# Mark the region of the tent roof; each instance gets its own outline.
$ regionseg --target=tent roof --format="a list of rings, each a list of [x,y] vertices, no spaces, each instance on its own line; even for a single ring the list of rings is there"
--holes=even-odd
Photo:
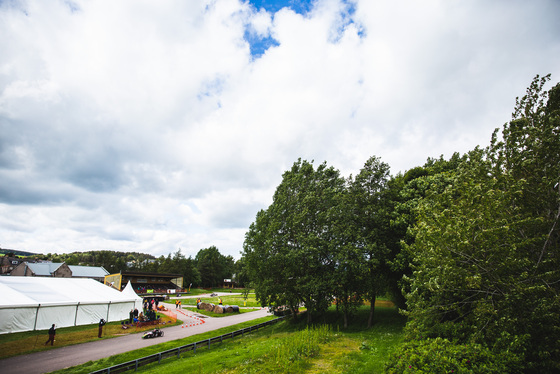
[[[129,281],[126,286],[121,292],[122,292],[122,294],[129,296],[138,300],[141,302],[142,302],[142,298],[141,297],[137,295],[132,286],[131,282]]]
[[[38,305],[65,305],[88,304],[125,302],[136,301],[134,297],[129,294],[124,294],[101,283],[92,279],[68,278],[51,278],[16,276],[5,276],[0,278],[0,292],[3,296],[0,299],[0,308],[15,307]]]

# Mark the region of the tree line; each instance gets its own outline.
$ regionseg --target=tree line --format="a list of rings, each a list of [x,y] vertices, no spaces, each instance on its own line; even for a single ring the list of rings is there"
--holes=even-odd
[[[42,256],[32,256],[38,259],[56,262],[64,262],[69,265],[102,266],[111,274],[118,273],[122,271],[133,271],[155,273],[169,273],[182,275],[187,288],[191,284],[196,287],[214,287],[221,286],[224,279],[231,279],[235,274],[240,272],[239,267],[232,256],[222,255],[217,247],[212,246],[199,250],[194,258],[185,256],[180,249],[174,253],[157,257],[147,254],[135,252],[124,252],[105,250],[81,252],[75,252],[64,254],[49,254]]]
[[[343,317],[345,326],[363,300],[371,301],[369,326],[374,322],[374,305],[377,295],[390,294],[408,317],[405,342],[387,370],[391,372],[405,372],[412,362],[438,366],[443,355],[472,370],[475,364],[462,356],[485,358],[483,372],[560,372],[560,366],[560,222],[560,83],[548,90],[544,88],[549,76],[535,78],[522,98],[517,98],[511,120],[493,133],[489,145],[449,158],[430,159],[422,166],[391,176],[389,166],[376,156],[371,157],[356,176],[342,177],[339,171],[325,163],[318,165],[299,159],[285,172],[269,207],[258,212],[245,237],[242,261],[262,305],[285,305],[294,310],[302,303],[307,309],[308,322],[322,315],[334,302]]]

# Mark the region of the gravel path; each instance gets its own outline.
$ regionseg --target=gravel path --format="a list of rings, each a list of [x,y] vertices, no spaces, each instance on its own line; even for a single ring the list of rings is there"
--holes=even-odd
[[[196,314],[186,309],[179,311],[178,319],[189,322],[184,325],[164,328],[164,337],[149,339],[141,339],[141,334],[130,334],[119,337],[91,342],[23,355],[0,360],[0,374],[37,374],[46,373],[82,364],[91,361],[165,342],[203,333],[270,315],[266,308],[257,311],[218,318],[206,317],[202,319],[195,318]]]

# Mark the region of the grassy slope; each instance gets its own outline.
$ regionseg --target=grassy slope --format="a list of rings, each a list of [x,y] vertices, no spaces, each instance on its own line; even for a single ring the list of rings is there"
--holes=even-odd
[[[173,341],[154,345],[141,349],[116,355],[99,360],[85,363],[85,364],[53,372],[60,374],[76,374],[89,373],[93,371],[100,370],[121,363],[130,361],[160,352],[207,339],[217,336],[222,335],[244,328],[265,322],[276,317],[271,316],[246,322],[201,334],[196,335]],[[205,351],[201,349],[196,352]]]
[[[377,373],[382,371],[389,354],[403,339],[402,330],[405,320],[394,307],[380,307],[391,304],[380,300],[376,309],[376,323],[370,330],[366,329],[369,306],[364,306],[353,319],[348,329],[343,330],[340,317],[333,310],[322,321],[314,321],[330,328],[329,337],[316,346],[311,354],[303,355],[289,353],[294,341],[299,340],[307,327],[302,319],[297,323],[282,323],[268,327],[264,330],[213,346],[210,350],[200,348],[196,354],[188,353],[179,360],[171,359],[153,367],[148,366],[142,369],[145,373],[156,372],[176,373],[187,371],[210,373],[225,372],[255,373],[265,371],[288,373],[293,372],[319,373],[324,372],[341,373],[351,371],[357,373]],[[59,373],[86,373],[183,345],[217,336],[262,322],[268,318],[249,322],[172,342],[161,344],[144,349],[115,356],[62,371]],[[53,348],[42,346],[47,337],[45,332],[27,332],[15,334],[0,335],[0,357]],[[79,326],[57,330],[57,346],[73,344],[97,339],[97,326]],[[243,297],[231,295],[223,298],[224,304],[243,305]],[[121,335],[120,325],[116,323],[106,325],[107,338],[112,333]],[[246,306],[258,306],[252,293]],[[218,298],[203,298],[204,301],[217,303]],[[183,305],[192,304],[188,299],[183,299]],[[174,305],[169,305],[170,309],[174,309]],[[9,353],[8,349],[17,350]]]
[[[367,319],[368,307],[363,307],[347,330],[343,330],[339,322],[340,318],[333,311],[315,327],[308,328],[301,317],[298,322],[283,322],[254,333],[213,345],[211,349],[199,348],[195,354],[191,352],[185,353],[180,359],[172,358],[164,361],[160,364],[152,364],[139,369],[143,373],[233,373],[260,373],[264,372],[279,373],[347,373],[381,373],[390,353],[402,341],[404,321],[395,308],[376,307],[376,324],[370,329],[365,329]],[[144,356],[180,345],[202,340],[229,332],[220,330],[209,333],[204,336],[195,336],[174,343],[170,342],[143,350],[84,365],[85,369],[95,370]],[[76,367],[58,373],[73,373],[88,372]],[[231,327],[232,331],[245,326]]]
[[[260,304],[256,301],[254,293],[250,293],[247,300],[244,299],[243,295],[240,294],[236,295],[235,294],[222,296],[223,305],[236,305],[242,307],[246,306],[249,307],[260,307]],[[192,306],[196,306],[196,298],[182,298],[181,302],[183,306],[189,305]],[[218,304],[220,297],[200,297],[201,301],[209,303]],[[182,294],[182,296],[189,296],[200,295],[201,291],[198,289],[193,289],[190,293],[186,294]],[[168,304],[168,308],[173,309],[175,306],[175,299],[171,299],[164,302]],[[205,293],[218,292],[229,292],[230,290],[223,290],[219,289],[221,290],[205,291]],[[233,294],[234,293],[240,293],[242,290],[231,290]]]

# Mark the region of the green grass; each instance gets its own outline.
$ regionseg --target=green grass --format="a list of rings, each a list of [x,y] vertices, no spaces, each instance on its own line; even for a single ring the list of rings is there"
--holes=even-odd
[[[402,342],[404,319],[395,308],[377,307],[374,327],[366,329],[369,307],[365,306],[358,311],[347,329],[342,329],[341,318],[332,307],[327,315],[312,326],[307,326],[305,319],[301,317],[296,321],[284,321],[253,333],[215,344],[210,348],[199,348],[196,353],[190,352],[181,355],[181,358],[172,358],[165,360],[160,364],[152,364],[139,368],[138,373],[164,373],[168,374],[181,373],[301,373],[381,373],[392,351]],[[158,352],[223,334],[251,325],[263,322],[263,319],[183,339],[179,341],[166,343],[57,372],[58,373],[85,373],[142,357]]]
[[[181,296],[189,296],[205,294],[217,293],[218,292],[223,293],[225,292],[240,293],[244,290],[242,289],[232,289],[220,288],[204,289],[198,288],[194,288],[187,292],[180,292]],[[171,297],[174,294],[170,294]]]
[[[243,295],[229,295],[218,297],[201,297],[201,301],[216,304],[218,304],[221,297],[223,305],[236,305],[242,307],[260,307],[261,305],[257,301],[254,293],[249,293],[247,301],[244,299]],[[180,298],[182,306],[189,305],[196,306],[196,298]],[[173,310],[175,303],[175,298],[165,301],[166,304],[169,304],[168,308]],[[211,292],[228,292],[230,291],[222,291],[214,290]],[[241,292],[241,290],[233,290],[233,293],[237,293]],[[212,293],[207,291],[206,293]],[[182,296],[186,296],[183,293]],[[192,296],[190,293],[188,296]]]
[[[215,330],[206,333],[195,335],[181,339],[154,345],[144,348],[112,356],[96,361],[91,361],[81,365],[53,372],[59,374],[74,374],[88,373],[140,358],[188,344],[208,339],[217,336],[223,335],[241,329],[262,323],[275,318],[271,316],[262,318]],[[197,350],[197,354],[201,351],[205,349]]]
[[[0,358],[3,358],[40,351],[55,349],[65,346],[88,342],[89,341],[99,340],[98,335],[98,324],[77,326],[62,328],[57,328],[56,333],[54,346],[45,346],[44,344],[48,337],[47,330],[5,334],[0,335]],[[124,330],[121,326],[120,322],[109,322],[103,328],[102,340],[104,339],[126,334],[131,334],[153,329],[155,326],[146,326],[138,328],[134,327]],[[170,318],[160,314],[166,326],[179,325],[181,321],[174,323]]]
[[[202,309],[197,309],[196,306],[183,306],[183,309],[187,309],[198,314],[200,314],[211,317],[218,318],[228,317],[229,316],[239,314],[253,312],[259,310],[258,308],[252,308],[242,309],[241,308],[239,312],[229,313],[225,313],[221,314],[207,311]]]

